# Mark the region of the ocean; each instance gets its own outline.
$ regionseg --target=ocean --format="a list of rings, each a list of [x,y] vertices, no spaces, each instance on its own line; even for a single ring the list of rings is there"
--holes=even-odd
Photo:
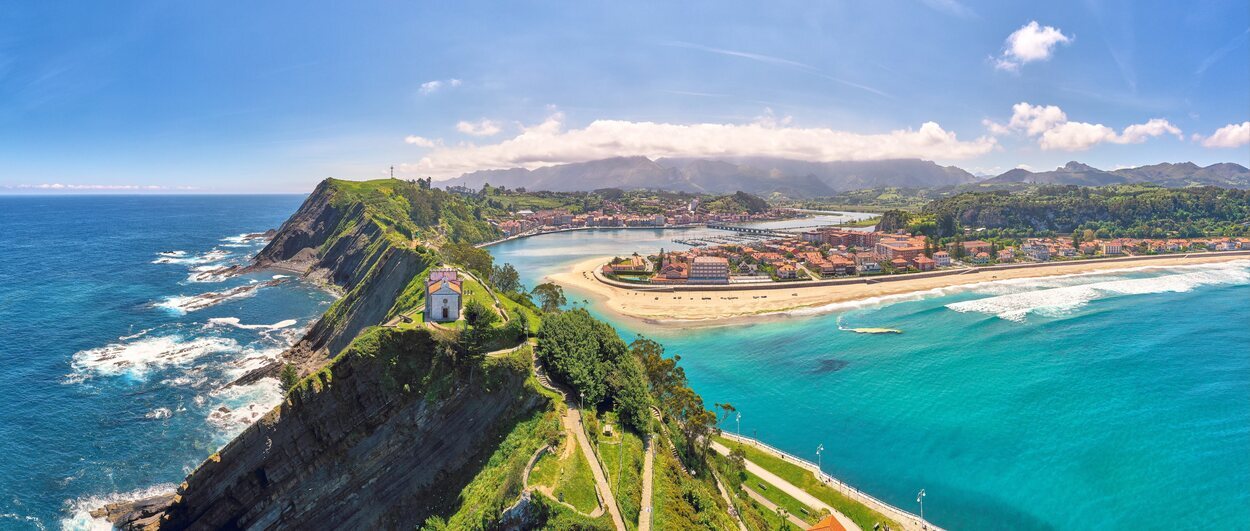
[[[646,334],[677,355],[704,403],[729,402],[742,412],[741,425],[723,425],[815,461],[815,447],[824,444],[823,469],[872,495],[916,513],[915,492],[926,489],[925,517],[950,529],[1186,528],[1211,525],[1245,528],[1250,512],[1250,260],[1220,265],[1136,269],[1104,274],[999,282],[806,311],[749,325],[662,329],[606,316],[583,294],[570,293],[569,300],[613,322],[626,338]],[[230,378],[276,353],[328,306],[330,296],[292,280],[194,310],[192,295],[269,282],[272,273],[221,281],[193,277],[199,268],[243,262],[261,246],[240,236],[278,226],[300,204],[301,196],[133,197],[0,197],[0,363],[0,451],[0,529],[83,529],[95,524],[84,511],[106,501],[172,485],[278,398],[274,381],[242,389],[221,389]],[[545,235],[491,246],[498,263],[513,263],[529,286],[587,257],[684,247],[671,241],[691,233],[677,230],[598,230]],[[866,335],[847,330],[858,327],[896,327],[902,335]]]
[[[244,291],[207,308],[191,305],[194,296],[273,281],[273,272],[224,280],[199,274],[229,264],[244,264],[264,243],[243,235],[278,227],[301,203],[304,196],[0,196],[0,398],[0,506],[0,529],[83,529],[100,526],[85,512],[109,500],[175,486],[188,472],[281,399],[277,383],[270,379],[247,387],[223,388],[232,378],[273,357],[326,309],[332,296],[295,280]]]

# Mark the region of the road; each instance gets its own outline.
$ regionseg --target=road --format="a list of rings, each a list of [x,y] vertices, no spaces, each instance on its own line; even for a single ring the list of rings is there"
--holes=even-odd
[[[859,526],[829,505],[798,487],[792,484],[760,466],[746,459],[745,464],[747,471],[759,477],[768,483],[788,494],[805,505],[817,510],[826,509],[849,531],[860,530]],[[712,449],[724,455],[728,455],[730,450],[718,442],[712,442]]]

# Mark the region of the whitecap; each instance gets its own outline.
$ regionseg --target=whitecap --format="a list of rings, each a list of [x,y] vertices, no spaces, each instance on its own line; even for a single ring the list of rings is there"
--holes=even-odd
[[[1047,284],[1039,282],[1032,283],[1016,282],[1015,286],[1024,289],[990,297],[948,304],[947,308],[959,312],[978,312],[1017,322],[1023,322],[1028,315],[1059,316],[1071,314],[1095,300],[1118,296],[1190,291],[1200,286],[1232,284],[1242,284],[1250,282],[1250,270],[1246,269],[1244,263],[1234,262],[1215,266],[1207,266],[1200,269],[1181,269],[1185,272],[1142,278],[1117,279],[1103,280],[1090,283],[1055,287],[1053,281]]]
[[[161,407],[152,410],[145,414],[145,418],[152,420],[166,419],[172,416],[172,411],[168,408]]]
[[[66,378],[69,383],[81,381],[93,375],[112,376],[127,374],[136,378],[143,378],[151,369],[184,364],[211,353],[231,351],[238,349],[238,344],[233,340],[225,338],[206,337],[185,341],[179,336],[148,337],[135,341],[111,344],[101,347],[81,351],[73,355],[71,363],[72,373]]]
[[[210,318],[206,326],[210,328],[218,326],[230,326],[241,329],[252,330],[276,330],[289,327],[296,324],[298,320],[292,319],[286,319],[270,325],[262,324],[241,324],[240,319],[233,317],[223,317],[221,318]]]
[[[0,520],[13,520],[21,522],[26,522],[31,525],[36,529],[41,531],[47,529],[40,519],[34,516],[15,514],[17,513],[0,513]]]
[[[90,513],[109,504],[143,499],[174,492],[176,488],[174,484],[164,483],[124,493],[113,493],[100,496],[90,496],[66,501],[66,512],[70,515],[60,521],[62,530],[85,531],[103,531],[112,530],[113,526],[104,518],[93,518]]]
[[[164,253],[158,253],[158,258],[151,262],[155,264],[182,264],[186,265],[205,264],[219,262],[232,255],[229,251],[223,249],[215,248],[205,253],[194,256],[187,256],[185,252],[179,251]]]

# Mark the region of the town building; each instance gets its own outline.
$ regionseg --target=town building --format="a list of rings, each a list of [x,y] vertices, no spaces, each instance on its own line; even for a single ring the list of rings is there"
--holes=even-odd
[[[950,254],[944,251],[938,251],[933,254],[933,259],[935,263],[936,267],[949,267],[951,264],[951,259]]]
[[[730,270],[727,258],[716,256],[697,256],[691,262],[687,284],[728,284]]]

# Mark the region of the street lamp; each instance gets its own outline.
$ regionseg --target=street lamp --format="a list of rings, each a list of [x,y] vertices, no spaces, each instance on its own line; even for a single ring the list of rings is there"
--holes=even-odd
[[[816,449],[816,454],[818,458],[818,469],[822,469],[821,462],[821,455],[824,450],[823,443],[819,444],[817,450]]]
[[[924,520],[923,511],[923,500],[926,495],[926,491],[922,488],[919,492],[917,498],[917,502],[919,503],[920,511],[920,517],[922,521]]]
[[[736,418],[737,426],[736,435],[741,436],[740,424],[741,418],[741,413],[737,411]]]

